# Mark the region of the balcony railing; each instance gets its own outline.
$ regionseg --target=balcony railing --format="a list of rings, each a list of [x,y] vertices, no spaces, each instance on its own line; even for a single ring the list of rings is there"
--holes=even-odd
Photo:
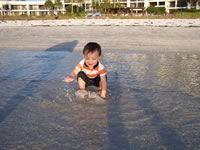
[[[119,2],[127,2],[127,0],[119,0]]]
[[[132,0],[129,2],[144,2],[146,0]]]
[[[71,0],[64,0],[64,3],[71,3]]]

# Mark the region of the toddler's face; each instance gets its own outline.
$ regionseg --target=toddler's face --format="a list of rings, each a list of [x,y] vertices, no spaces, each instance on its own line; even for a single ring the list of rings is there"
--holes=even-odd
[[[91,70],[95,65],[96,65],[99,60],[100,57],[98,51],[94,51],[93,53],[88,53],[84,54],[85,62],[88,66]]]

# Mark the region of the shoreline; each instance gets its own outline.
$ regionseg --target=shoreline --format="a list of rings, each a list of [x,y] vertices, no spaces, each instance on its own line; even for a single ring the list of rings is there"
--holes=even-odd
[[[30,27],[31,26],[35,27],[40,26],[146,26],[165,27],[200,27],[200,19],[95,19],[91,18],[93,19],[68,19],[48,20],[0,20],[0,27],[11,26],[26,26]]]

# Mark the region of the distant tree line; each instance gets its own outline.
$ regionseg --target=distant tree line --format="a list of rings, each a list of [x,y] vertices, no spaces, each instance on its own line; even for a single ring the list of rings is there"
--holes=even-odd
[[[133,13],[133,9],[131,8],[126,8],[122,7],[120,3],[118,2],[111,3],[110,0],[103,0],[100,4],[98,1],[94,0],[92,0],[92,9],[95,10],[99,10],[103,13],[107,14],[108,15],[112,14],[112,13],[121,15],[123,13]],[[84,11],[86,8],[85,0],[69,0],[71,4],[66,8],[66,12],[71,14],[76,13],[84,12]],[[49,16],[52,9],[53,10],[57,13],[58,9],[62,8],[62,4],[61,0],[55,0],[53,4],[52,0],[46,0],[44,4],[48,11]],[[191,9],[193,6],[197,11],[200,7],[199,6],[200,0],[179,0],[178,2],[183,4],[187,6],[188,9]],[[161,14],[166,13],[165,7],[148,7],[146,10],[147,13],[154,14]],[[74,3],[76,3],[79,5],[74,5]]]

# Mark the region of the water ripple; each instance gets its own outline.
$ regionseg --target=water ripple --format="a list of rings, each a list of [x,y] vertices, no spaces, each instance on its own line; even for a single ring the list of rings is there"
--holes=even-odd
[[[131,52],[125,53],[122,51],[116,52],[112,51],[103,53],[102,60],[106,68],[108,77],[108,99],[106,104],[101,105],[77,101],[74,94],[78,88],[77,81],[70,83],[66,83],[62,82],[63,78],[74,68],[80,58],[80,52],[32,51],[10,51],[8,52],[0,52],[0,145],[0,149],[107,149],[199,149],[200,131],[200,93],[199,89],[200,85],[200,54],[196,53],[190,54],[186,53],[136,52]]]

